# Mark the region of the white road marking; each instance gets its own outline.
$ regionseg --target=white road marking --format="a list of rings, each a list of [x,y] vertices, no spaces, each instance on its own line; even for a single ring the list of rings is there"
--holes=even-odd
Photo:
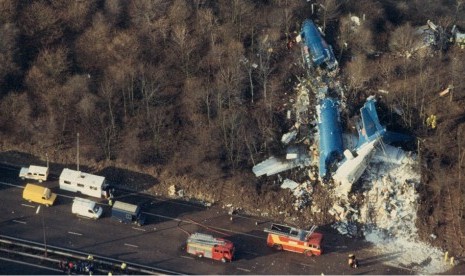
[[[68,233],[73,235],[82,236],[82,234],[80,233],[68,231]]]
[[[190,259],[195,259],[193,257],[187,256],[180,256],[183,258]]]
[[[136,245],[134,245],[126,243],[124,245],[126,246],[138,248],[138,246]]]
[[[307,264],[301,263],[299,264],[301,265],[310,267],[314,267],[314,265]]]
[[[140,228],[132,227],[132,229],[140,231],[147,231],[144,229]]]
[[[13,220],[12,221],[17,223],[26,224],[26,222],[25,221]]]
[[[37,206],[33,206],[28,204],[22,204],[20,205],[27,207],[34,208]]]
[[[246,233],[223,228],[219,227],[215,227],[209,226],[209,228],[211,228],[222,231],[228,232],[245,236],[247,236],[263,240],[266,240],[267,238],[266,236],[264,237]],[[187,223],[190,224],[196,224],[192,222],[192,221],[180,219],[153,213],[145,212],[142,213],[145,214],[149,216],[153,216],[162,218],[174,221]]]
[[[237,267],[238,270],[241,270],[247,272],[251,272],[251,270],[243,268]]]

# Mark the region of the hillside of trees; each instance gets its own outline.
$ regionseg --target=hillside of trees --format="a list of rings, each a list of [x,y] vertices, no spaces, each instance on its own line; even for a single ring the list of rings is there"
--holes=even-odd
[[[287,49],[288,39],[305,18],[311,18],[324,28],[327,41],[333,45],[348,92],[349,109],[355,112],[369,95],[385,90],[379,102],[384,111],[379,118],[389,128],[416,135],[418,142],[410,148],[419,153],[424,185],[420,189],[422,197],[418,225],[425,240],[433,233],[438,237],[433,243],[456,254],[465,254],[465,210],[463,176],[465,152],[464,124],[465,120],[465,51],[453,46],[427,54],[405,57],[404,53],[414,46],[414,29],[429,20],[450,30],[453,24],[465,29],[465,1],[461,0],[324,0],[312,1],[320,4],[313,15],[310,2],[302,0],[42,0],[33,1],[0,0],[0,147],[1,151],[14,150],[43,157],[46,152],[52,162],[66,164],[75,162],[76,136],[79,132],[81,162],[91,167],[115,166],[153,175],[158,181],[197,187],[205,200],[223,201],[234,193],[237,200],[263,210],[274,208],[271,204],[285,193],[263,179],[256,178],[251,171],[253,165],[281,150],[280,137],[288,128],[285,105],[299,79],[304,76],[303,69],[296,65],[301,57],[298,47]],[[355,32],[350,24],[351,14],[366,18]],[[433,113],[438,119],[437,129],[429,129],[424,121]],[[439,93],[450,85],[454,87],[446,97],[439,97]]]

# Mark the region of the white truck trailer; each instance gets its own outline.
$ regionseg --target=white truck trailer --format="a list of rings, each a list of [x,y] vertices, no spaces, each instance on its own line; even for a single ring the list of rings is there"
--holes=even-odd
[[[107,192],[108,185],[105,180],[105,177],[82,172],[64,168],[59,178],[59,185],[60,189],[61,189],[73,192],[79,192],[86,195],[94,197],[101,198],[106,196]]]

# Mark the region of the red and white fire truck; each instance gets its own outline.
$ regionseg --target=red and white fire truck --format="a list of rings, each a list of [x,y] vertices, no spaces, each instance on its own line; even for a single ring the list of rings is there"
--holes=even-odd
[[[187,241],[187,253],[195,255],[199,257],[204,257],[222,261],[223,262],[232,261],[235,249],[234,244],[230,241],[220,238],[216,238],[211,235],[200,233],[195,233],[190,235]]]
[[[273,223],[269,229],[263,230],[268,233],[267,241],[267,245],[274,248],[278,250],[285,250],[304,254],[308,256],[321,255],[322,253],[321,243],[323,238],[323,234],[314,232],[317,227],[313,225],[310,230],[304,230],[284,225],[276,224]]]

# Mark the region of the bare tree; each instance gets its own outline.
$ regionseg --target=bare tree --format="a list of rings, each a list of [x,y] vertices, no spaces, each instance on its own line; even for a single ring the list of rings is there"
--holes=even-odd
[[[172,49],[175,55],[179,57],[179,66],[181,70],[187,78],[190,76],[193,64],[193,55],[196,48],[196,42],[193,37],[189,33],[187,25],[183,24],[181,25],[177,25],[173,27],[173,34],[172,39],[173,45]]]
[[[21,27],[24,34],[43,45],[49,45],[63,35],[63,27],[60,20],[59,15],[55,9],[44,1],[34,1],[23,9],[20,17]]]
[[[3,0],[1,1],[0,2],[0,24],[11,23],[13,22],[17,13],[17,8],[18,2],[14,0]]]
[[[407,23],[397,28],[392,32],[389,44],[389,46],[392,51],[401,53],[402,55],[406,55],[413,49],[416,42],[415,29],[409,24],[411,23]]]
[[[109,64],[111,63],[111,57],[108,51],[108,46],[111,40],[111,31],[108,23],[102,13],[97,13],[93,18],[92,27],[88,28],[83,34],[78,37],[75,47],[77,63],[85,70],[92,71],[105,68]]]
[[[123,8],[123,4],[121,0],[106,0],[104,4],[104,8],[106,15],[106,17],[112,25],[115,25],[119,23],[121,15]]]
[[[246,0],[221,0],[220,8],[223,14],[219,16],[221,17],[223,16],[229,21],[227,22],[235,26],[230,30],[236,34],[236,39],[242,39],[244,32],[243,34],[245,28],[248,28],[247,23],[249,18],[254,16],[253,12],[254,8],[253,4]]]
[[[90,18],[95,11],[98,4],[97,0],[76,1],[62,0],[49,0],[50,5],[53,7],[63,24],[71,30],[77,33],[83,31],[85,27],[89,26],[89,21],[84,19]]]
[[[19,32],[15,25],[9,23],[0,26],[0,38],[1,36],[0,45],[0,81],[2,81],[7,74],[13,73],[17,71],[18,67],[14,60],[14,56],[17,50],[17,41]]]
[[[185,24],[187,23],[187,19],[192,15],[191,1],[181,0],[174,0],[168,11],[168,16],[173,25],[180,25]]]
[[[356,91],[356,93],[362,89],[368,79],[368,74],[366,74],[365,70],[367,62],[366,58],[362,56],[358,56],[358,57],[351,61],[347,64],[345,73],[348,85],[352,90]]]
[[[339,17],[341,4],[336,0],[321,0],[317,1],[320,6],[322,11],[320,16],[323,23],[323,30],[326,30],[326,27],[328,23],[335,20]]]
[[[223,112],[221,115],[221,120],[220,124],[222,133],[223,143],[224,149],[225,149],[228,161],[232,168],[235,169],[240,161],[243,148],[241,138],[243,123],[243,119],[242,112],[237,109],[233,110]]]
[[[64,82],[66,80],[66,76],[69,72],[70,63],[68,59],[68,50],[65,46],[61,45],[54,49],[50,49],[46,48],[42,50],[39,54],[35,64],[43,73],[46,77],[52,79],[58,83]]]
[[[258,72],[260,82],[262,86],[264,99],[267,101],[268,83],[270,76],[275,69],[274,59],[275,50],[274,48],[276,44],[275,42],[276,36],[271,36],[267,34],[263,34],[260,39],[258,46],[258,68],[259,74]]]
[[[0,104],[0,135],[4,135],[6,136],[10,135],[9,139],[18,139],[18,141],[25,141],[22,139],[27,139],[27,135],[23,137],[15,136],[22,133],[23,135],[29,132],[31,128],[31,117],[30,119],[31,108],[29,105],[28,97],[26,93],[13,92],[6,95],[1,99]],[[7,137],[5,137],[5,141],[7,141]]]

